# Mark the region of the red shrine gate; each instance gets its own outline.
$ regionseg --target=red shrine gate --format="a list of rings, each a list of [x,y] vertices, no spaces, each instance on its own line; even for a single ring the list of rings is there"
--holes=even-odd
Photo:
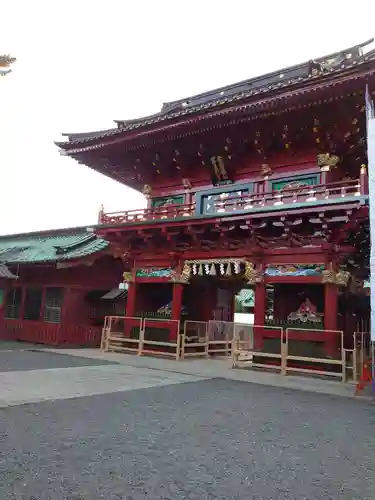
[[[359,321],[367,322],[369,304],[361,286],[368,275],[368,191],[364,89],[375,92],[375,50],[364,52],[365,43],[293,67],[184,99],[164,104],[160,112],[143,119],[118,121],[115,128],[106,131],[69,135],[66,142],[57,143],[65,154],[126,185],[144,192],[148,208],[112,213],[100,212],[96,233],[111,244],[113,251],[122,259],[128,290],[126,318],[141,317],[139,329],[151,342],[174,342],[188,322],[208,322],[233,316],[233,301],[228,298],[247,286],[255,290],[254,346],[275,351],[275,331],[282,332],[280,343],[287,343],[290,357],[307,351],[332,359],[340,349],[342,331],[344,347],[354,350],[353,334]]]

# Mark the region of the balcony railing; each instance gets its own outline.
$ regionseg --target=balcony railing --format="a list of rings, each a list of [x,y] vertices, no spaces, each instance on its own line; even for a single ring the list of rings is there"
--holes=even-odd
[[[300,186],[292,187],[279,191],[256,193],[251,193],[244,196],[233,197],[219,196],[212,209],[208,212],[197,212],[195,203],[180,205],[167,205],[159,207],[108,213],[100,212],[99,217],[99,223],[104,225],[132,223],[152,221],[159,221],[165,219],[190,218],[198,215],[213,216],[225,213],[231,214],[239,211],[248,212],[257,209],[282,207],[289,208],[296,204],[325,202],[357,196],[365,194],[359,179],[322,185]]]

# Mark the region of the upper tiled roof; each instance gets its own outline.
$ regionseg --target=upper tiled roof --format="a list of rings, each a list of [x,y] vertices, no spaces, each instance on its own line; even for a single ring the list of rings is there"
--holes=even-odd
[[[161,111],[149,116],[131,120],[116,120],[117,128],[87,133],[65,134],[69,142],[56,142],[60,148],[69,150],[76,145],[138,129],[142,127],[169,121],[183,116],[197,114],[235,102],[258,96],[264,97],[277,91],[298,87],[315,80],[323,80],[330,76],[341,75],[375,58],[375,49],[364,54],[363,48],[373,42],[373,39],[359,45],[342,50],[326,56],[261,76],[253,78],[234,84],[193,96],[163,104]]]
[[[12,264],[15,263],[51,263],[55,262],[82,258],[103,250],[108,246],[108,242],[87,231],[86,228],[70,229],[5,236],[0,236],[0,262]]]

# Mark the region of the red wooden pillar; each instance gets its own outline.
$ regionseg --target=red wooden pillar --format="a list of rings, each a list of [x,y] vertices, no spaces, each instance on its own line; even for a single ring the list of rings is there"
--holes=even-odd
[[[181,313],[183,296],[183,289],[184,285],[180,283],[175,283],[173,287],[172,305],[171,318],[172,320],[176,320],[180,321],[181,317]],[[175,341],[179,332],[177,327],[175,330],[174,328],[172,334],[170,337],[170,341]]]
[[[44,315],[45,309],[46,291],[46,287],[43,287],[42,289],[42,293],[40,309],[40,321],[43,322],[45,321]]]
[[[7,284],[5,283],[0,282],[0,290],[2,290],[2,294],[0,291],[0,322],[2,322],[4,320],[5,308],[6,301],[8,288]]]
[[[22,293],[21,294],[20,314],[20,316],[19,314],[20,319],[24,319],[24,314],[26,297],[27,289],[25,286],[22,286],[21,289]]]
[[[337,346],[339,342],[340,338],[339,339],[338,334],[333,332],[337,330],[337,317],[338,295],[337,285],[329,283],[325,285],[325,298],[324,317],[325,339],[325,351],[328,356],[333,357],[337,351]]]
[[[266,306],[266,290],[265,283],[261,282],[256,284],[255,289],[255,296],[254,319],[254,326],[253,330],[254,338],[254,345],[255,349],[261,349],[263,346],[264,329]]]
[[[137,284],[134,282],[130,282],[132,283],[128,283],[127,303],[126,304],[126,316],[129,317],[134,317],[136,314],[136,302]]]

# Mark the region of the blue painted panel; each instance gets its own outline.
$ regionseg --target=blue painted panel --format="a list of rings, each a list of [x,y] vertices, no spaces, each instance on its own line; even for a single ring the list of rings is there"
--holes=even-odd
[[[249,194],[253,191],[253,183],[247,183],[245,184],[237,184],[239,185],[232,184],[227,186],[217,187],[207,190],[201,192],[197,192],[195,197],[196,203],[196,215],[208,215],[217,213],[216,203],[220,201],[220,195],[224,193],[228,194],[228,196],[239,196]]]

